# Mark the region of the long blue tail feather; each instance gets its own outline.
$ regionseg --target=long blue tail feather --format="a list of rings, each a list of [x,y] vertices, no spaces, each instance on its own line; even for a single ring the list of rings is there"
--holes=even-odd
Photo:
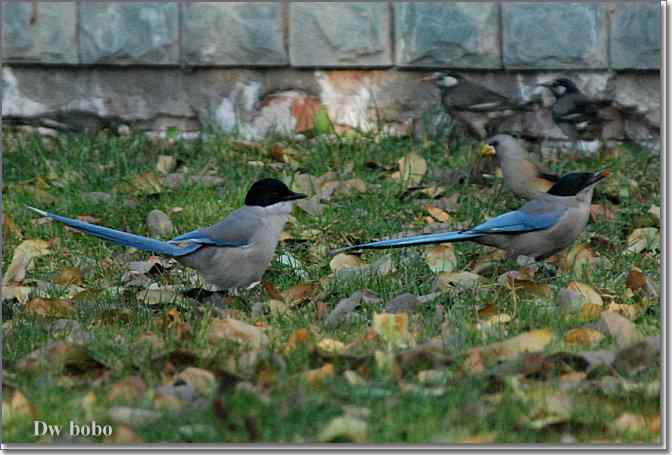
[[[122,245],[132,247],[149,252],[158,253],[173,257],[180,257],[191,253],[202,247],[202,245],[193,243],[184,246],[180,246],[157,240],[117,230],[84,222],[52,213],[32,207],[27,207],[41,215],[63,223],[71,227],[96,237]]]

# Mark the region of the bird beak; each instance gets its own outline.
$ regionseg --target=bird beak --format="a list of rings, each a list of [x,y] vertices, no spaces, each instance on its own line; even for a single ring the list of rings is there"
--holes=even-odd
[[[304,194],[298,193],[292,193],[292,194],[285,196],[284,199],[286,201],[290,201],[307,198],[308,196]]]
[[[604,170],[595,173],[592,178],[590,184],[596,183],[609,176],[609,172],[608,170]]]
[[[495,156],[496,154],[496,150],[492,145],[488,144],[483,144],[480,149],[480,155],[485,157],[490,156]]]

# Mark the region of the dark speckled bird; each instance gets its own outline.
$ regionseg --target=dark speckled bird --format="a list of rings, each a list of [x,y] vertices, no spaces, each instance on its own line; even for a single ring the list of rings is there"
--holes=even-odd
[[[601,133],[603,125],[612,120],[600,115],[599,110],[609,106],[612,102],[608,100],[595,100],[580,92],[575,83],[567,78],[559,78],[549,83],[542,83],[536,85],[545,87],[550,90],[555,97],[555,101],[551,109],[553,120],[568,138],[574,142],[583,139],[593,140]]]
[[[431,81],[439,89],[441,96],[441,102],[444,109],[452,118],[466,124],[469,129],[479,136],[483,137],[494,129],[498,122],[493,122],[487,127],[475,127],[474,123],[464,118],[464,114],[486,114],[489,119],[501,119],[509,116],[518,111],[524,111],[531,110],[527,106],[509,98],[481,85],[468,80],[458,73],[450,71],[446,72],[436,72],[421,79],[423,81]],[[486,133],[485,128],[490,130]]]

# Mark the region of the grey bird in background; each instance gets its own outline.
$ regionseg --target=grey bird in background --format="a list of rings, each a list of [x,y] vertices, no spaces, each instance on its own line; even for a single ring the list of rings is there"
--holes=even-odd
[[[486,137],[486,130],[494,130],[497,125],[491,124],[479,128],[469,121],[469,114],[487,114],[488,118],[502,120],[518,111],[528,111],[529,107],[525,105],[493,91],[479,84],[472,82],[455,72],[436,72],[421,79],[423,81],[431,81],[440,90],[442,107],[453,118],[467,124],[468,128],[474,133],[481,137]]]
[[[611,100],[595,100],[580,92],[575,83],[567,78],[559,78],[549,83],[536,84],[550,90],[555,98],[551,111],[554,122],[573,143],[581,139],[592,140],[600,136],[603,125],[613,119],[600,116],[599,110],[607,107],[611,104]]]
[[[293,207],[293,201],[307,196],[293,192],[281,181],[274,179],[263,179],[254,183],[245,196],[245,206],[234,211],[218,223],[205,228],[192,231],[165,242],[96,225],[29,207],[36,212],[84,232],[118,244],[172,257],[181,263],[198,271],[206,282],[218,290],[239,289],[249,287],[260,281],[271,261],[283,230]]]
[[[517,139],[509,135],[500,134],[488,139],[481,148],[480,152],[482,156],[494,156],[501,169],[505,185],[516,195],[529,200],[547,191],[561,178],[550,172],[537,158],[526,151]]]
[[[571,173],[560,178],[547,193],[540,194],[517,210],[498,216],[470,229],[459,231],[414,236],[398,239],[383,240],[343,248],[334,252],[360,249],[382,249],[450,242],[471,241],[505,250],[508,259],[515,259],[522,255],[538,260],[543,260],[570,246],[587,226],[594,186],[609,174],[606,170],[593,173]]]

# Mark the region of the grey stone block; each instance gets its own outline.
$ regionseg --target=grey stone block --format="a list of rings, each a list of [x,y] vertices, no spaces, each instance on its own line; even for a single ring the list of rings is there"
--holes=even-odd
[[[378,66],[392,66],[390,35],[390,17],[388,4],[368,2],[360,3],[332,3],[306,2],[306,3],[290,3],[289,33],[290,57],[292,65],[305,67]]]
[[[503,39],[503,60],[506,68],[534,69],[607,68],[607,28],[606,5],[594,2],[586,3],[553,3],[502,3]]]
[[[287,65],[289,60],[284,45],[284,31],[281,3],[230,3],[206,2],[184,4],[184,20],[183,41],[184,57],[187,63],[197,65],[213,65],[232,66],[243,65],[268,66]]]
[[[96,63],[123,64],[179,64],[178,25],[177,2],[91,2],[87,1],[80,4],[80,55],[82,63],[91,64]]]
[[[659,69],[661,60],[661,5],[657,2],[629,2],[615,4],[611,22],[610,49],[611,67],[617,69]]]
[[[498,28],[498,7],[496,3],[395,2],[395,30],[397,49],[397,62],[398,66],[421,67],[501,68],[501,59]]]
[[[76,40],[76,9],[75,2],[37,2],[34,18],[32,2],[2,2],[3,13],[2,30],[2,43],[4,62],[21,62],[63,64],[74,64],[78,63]]]

